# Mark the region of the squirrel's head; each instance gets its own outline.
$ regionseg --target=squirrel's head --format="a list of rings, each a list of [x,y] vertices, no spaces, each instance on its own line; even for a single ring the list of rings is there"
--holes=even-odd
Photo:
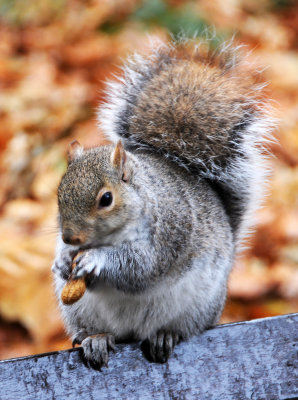
[[[62,237],[65,243],[79,246],[83,248],[95,247],[114,244],[125,239],[129,224],[136,218],[136,211],[133,204],[137,195],[132,184],[132,168],[131,155],[125,151],[120,140],[116,146],[103,146],[87,150],[83,149],[78,142],[74,141],[68,147],[68,168],[60,183],[58,190],[58,199],[60,222],[62,233]]]

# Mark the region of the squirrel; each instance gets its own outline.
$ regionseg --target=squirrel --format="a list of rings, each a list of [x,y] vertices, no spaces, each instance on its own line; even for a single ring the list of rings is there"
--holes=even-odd
[[[228,277],[239,249],[253,222],[253,214],[259,205],[267,172],[264,144],[273,127],[267,102],[263,99],[257,73],[251,72],[235,46],[225,44],[212,51],[205,41],[198,45],[193,39],[157,45],[149,56],[135,55],[125,63],[123,77],[107,85],[107,101],[99,108],[98,119],[102,130],[112,144],[85,150],[76,140],[68,147],[68,168],[58,188],[58,200],[60,229],[53,269],[58,299],[71,272],[74,277],[86,277],[87,289],[83,297],[73,305],[60,305],[67,329],[75,344],[82,344],[85,359],[94,367],[107,366],[109,350],[115,351],[115,343],[130,339],[141,341],[149,359],[162,364],[167,361],[177,343],[216,325],[220,317],[226,300]],[[72,263],[76,256],[75,266],[72,272]]]

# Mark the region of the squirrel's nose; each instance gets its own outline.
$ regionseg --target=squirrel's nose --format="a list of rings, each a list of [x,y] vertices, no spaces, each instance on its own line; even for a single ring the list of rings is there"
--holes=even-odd
[[[76,245],[78,245],[82,243],[82,241],[79,235],[74,235],[71,230],[65,230],[62,235],[62,237],[63,241],[67,244]]]

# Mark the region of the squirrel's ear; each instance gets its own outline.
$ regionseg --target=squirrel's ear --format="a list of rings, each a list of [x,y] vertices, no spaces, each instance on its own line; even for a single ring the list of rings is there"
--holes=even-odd
[[[126,182],[128,180],[129,176],[127,165],[127,156],[125,151],[121,140],[119,140],[114,150],[111,155],[111,161],[113,166],[118,169],[122,180]]]
[[[68,146],[67,151],[67,157],[68,163],[71,163],[72,161],[83,153],[83,148],[77,140],[73,140]]]

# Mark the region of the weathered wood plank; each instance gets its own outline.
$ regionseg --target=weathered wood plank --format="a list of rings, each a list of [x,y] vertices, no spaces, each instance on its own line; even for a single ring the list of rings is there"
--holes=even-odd
[[[99,372],[85,366],[80,357],[80,349],[76,349],[4,361],[0,362],[0,374],[1,378],[0,393],[1,400],[64,399],[72,400],[83,399],[211,399],[269,399],[298,399],[298,359],[297,355],[298,345],[298,334],[297,330],[298,314],[282,316],[228,325],[221,325],[177,347],[171,359],[164,365],[153,364],[144,359],[138,344],[119,345],[119,351],[110,357],[109,368]]]

